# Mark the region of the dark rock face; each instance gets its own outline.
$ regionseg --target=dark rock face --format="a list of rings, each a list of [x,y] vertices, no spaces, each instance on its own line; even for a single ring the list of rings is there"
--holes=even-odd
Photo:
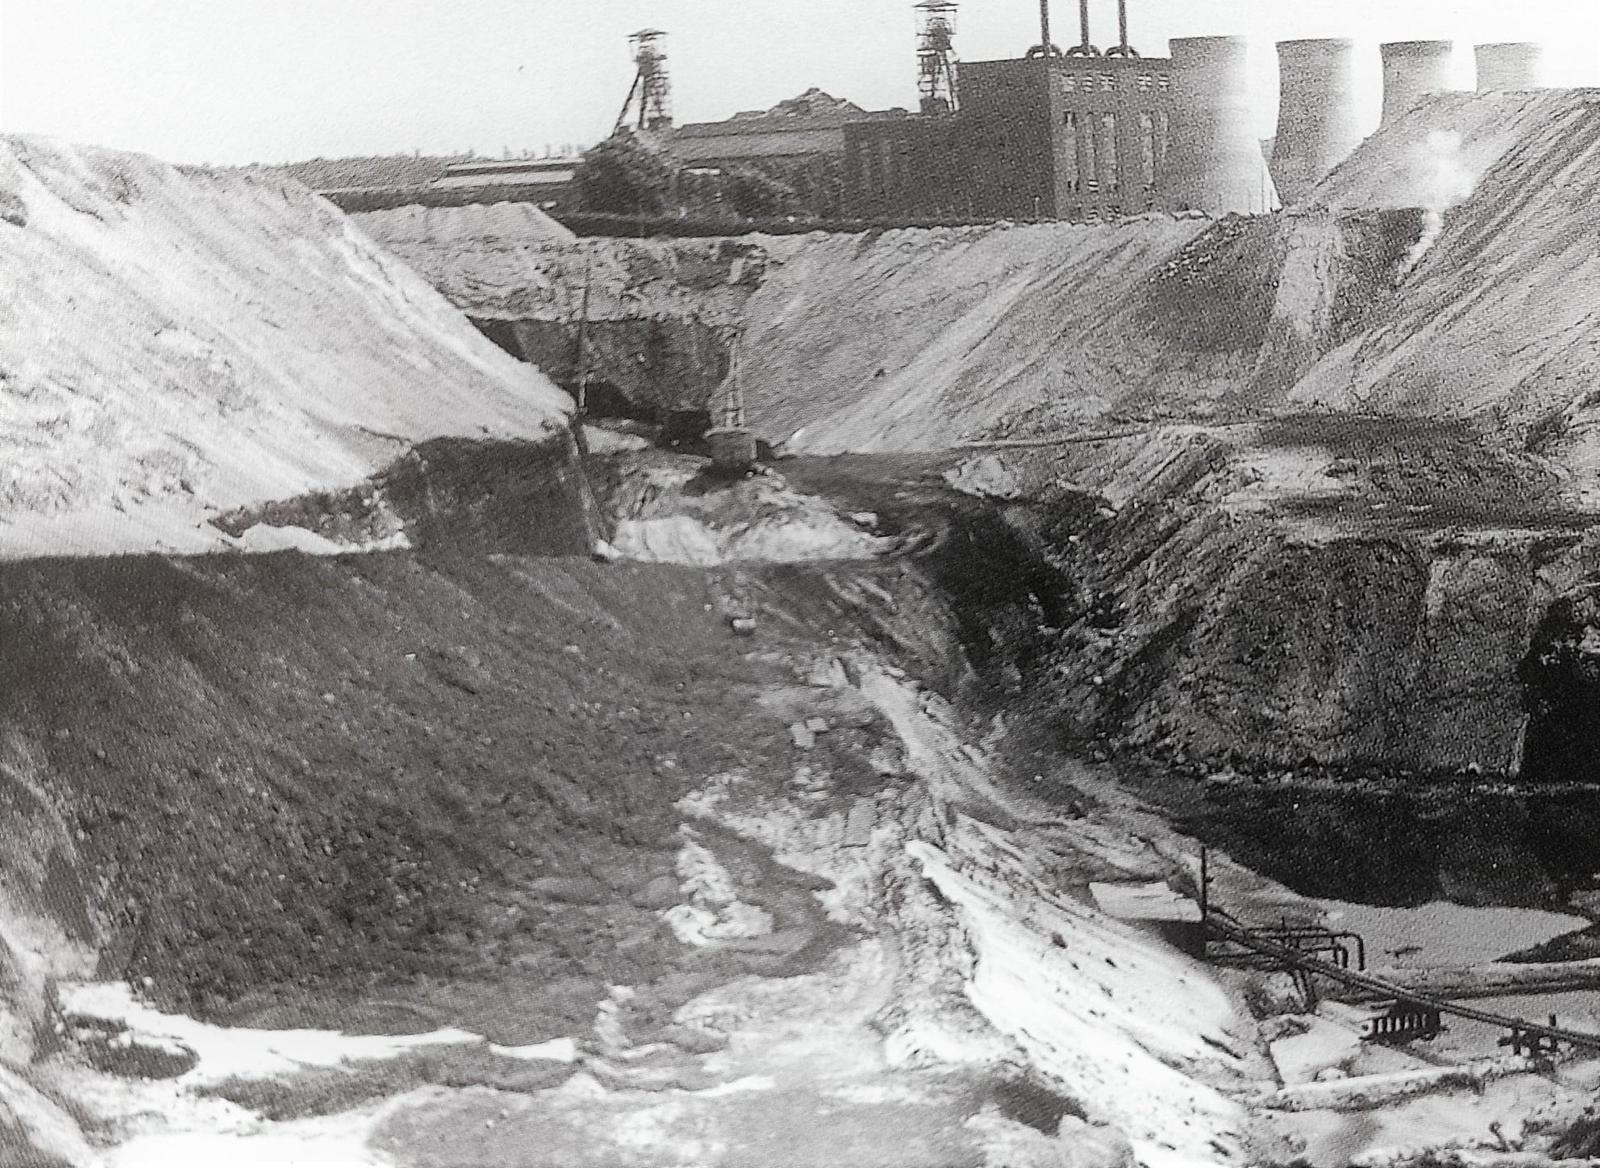
[[[535,892],[534,883],[622,870],[638,886],[671,869],[681,791],[695,776],[788,763],[784,726],[747,697],[765,677],[716,615],[704,572],[493,552],[470,542],[347,557],[278,555],[40,561],[0,566],[0,742],[7,835],[0,880],[35,890],[45,920],[94,922],[102,975],[141,981],[157,1003],[222,1016],[316,991],[326,1013],[345,995],[425,977],[479,980],[486,987],[461,1010],[512,1041],[536,1041],[590,1017],[607,981],[646,979],[678,950],[653,911]],[[549,1004],[497,1013],[490,999],[504,985],[571,983],[569,1018]],[[43,800],[29,812],[18,801],[26,788]]]
[[[1554,602],[1541,621],[1519,673],[1525,687],[1528,727],[1524,768],[1529,779],[1589,782],[1600,781],[1600,585],[1591,584]]]
[[[729,371],[731,332],[695,319],[654,318],[592,321],[581,330],[576,320],[477,320],[478,328],[510,354],[535,365],[575,397],[580,380],[579,335],[583,331],[590,381],[587,389],[589,412],[595,416],[654,421],[669,411],[706,408]]]
[[[478,442],[452,439],[420,443],[362,485],[344,491],[322,492],[240,509],[214,518],[212,524],[237,537],[257,524],[302,527],[335,542],[355,546],[403,533],[411,546],[539,555],[586,555],[601,532],[574,433],[561,432],[544,442]]]
[[[1034,482],[1099,484],[1106,492],[1097,505],[1073,507],[1034,529],[1076,596],[1077,611],[1060,624],[1052,675],[1040,681],[1055,697],[1062,729],[1068,737],[1115,742],[1201,763],[1297,768],[1303,765],[1414,773],[1517,775],[1523,768],[1523,740],[1530,713],[1589,700],[1564,681],[1525,709],[1529,646],[1547,607],[1578,580],[1597,578],[1596,544],[1551,497],[1540,471],[1448,427],[1414,435],[1322,418],[1294,435],[1287,423],[1186,435],[1152,430],[1090,453],[1039,454],[1027,475]],[[1578,659],[1569,645],[1542,668],[1572,674]],[[1576,645],[1582,638],[1570,619],[1545,642]],[[1261,466],[1274,467],[1282,486],[1261,484]]]

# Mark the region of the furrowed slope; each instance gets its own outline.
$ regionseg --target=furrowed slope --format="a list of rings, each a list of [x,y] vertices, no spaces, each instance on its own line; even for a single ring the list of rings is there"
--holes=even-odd
[[[367,228],[421,271],[501,345],[570,387],[576,383],[580,319],[597,408],[639,415],[714,406],[737,355],[751,423],[762,437],[800,451],[938,449],[981,434],[1026,435],[1108,420],[1226,415],[1279,392],[1364,322],[1416,237],[1418,214],[1309,212],[1291,217],[1213,221],[1149,216],[1106,225],[1006,225],[765,239],[662,241],[553,239],[541,221],[469,207],[447,223],[397,212],[359,217]]]
[[[576,239],[538,210],[520,203],[447,209],[406,209],[356,214],[351,218],[384,247],[416,269],[504,349],[535,366],[572,392],[578,384],[579,321],[583,319],[591,401],[622,412],[703,408],[728,372],[731,342],[750,298],[771,266],[805,242],[801,239],[628,240]]]
[[[414,206],[351,215],[353,221],[387,249],[403,255],[425,275],[442,274],[480,248],[489,253],[514,250],[517,243],[542,241],[570,242],[576,238],[573,233],[534,206],[524,203],[500,203],[480,206],[438,208]]]
[[[1600,262],[1593,245],[1600,223],[1600,106],[1570,99],[1552,107],[1549,122],[1503,155],[1464,202],[1446,214],[1437,239],[1374,330],[1328,357],[1291,394],[1294,402],[1417,416],[1474,418],[1518,444],[1580,470],[1595,466],[1593,385],[1600,379]]]
[[[0,556],[211,549],[232,543],[205,519],[245,505],[354,486],[428,438],[549,441],[565,423],[565,400],[545,378],[507,358],[472,330],[437,293],[299,185],[252,175],[181,171],[148,158],[25,138],[0,139],[0,280],[8,291],[0,322],[0,446],[8,471],[0,490]]]
[[[1346,216],[1312,213],[1280,219],[1175,220],[1155,215],[1106,225],[889,232],[880,238],[818,237],[769,275],[751,301],[746,321],[744,377],[752,422],[763,435],[809,452],[939,449],[975,437],[1058,433],[1106,421],[1227,417],[1284,386],[1361,323],[1368,305],[1414,237],[1414,215]]]
[[[541,557],[431,556],[402,552],[356,556],[126,556],[0,564],[0,799],[10,812],[0,873],[0,935],[53,973],[82,973],[85,961],[109,977],[150,977],[158,1001],[214,1011],[316,991],[340,997],[429,975],[492,987],[519,968],[585,1019],[609,980],[674,949],[656,917],[621,901],[673,865],[680,778],[785,758],[784,724],[750,700],[761,674],[710,606],[715,597],[705,573]],[[479,1021],[522,1033],[562,1029],[543,1009]],[[476,1000],[463,988],[446,1007],[473,1013]]]
[[[812,452],[937,448],[1014,410],[1069,396],[1072,411],[1089,417],[1109,409],[1112,389],[1131,363],[1150,361],[1148,353],[1121,350],[1113,324],[1137,312],[1143,284],[1209,226],[1206,221],[1153,218],[1104,227],[1055,225],[1008,228],[892,231],[877,237],[816,237],[769,276],[751,302],[746,320],[743,371],[752,424],[766,436]]]
[[[1539,91],[1431,94],[1409,112],[1367,139],[1313,191],[1304,203],[1305,207],[1372,210],[1416,207],[1442,211],[1468,196],[1479,179],[1519,144],[1546,136],[1553,124],[1600,96],[1600,91],[1548,90]]]

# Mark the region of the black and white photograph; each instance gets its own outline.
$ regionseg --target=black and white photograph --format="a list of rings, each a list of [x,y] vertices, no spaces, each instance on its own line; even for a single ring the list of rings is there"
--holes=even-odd
[[[1600,1164],[1600,3],[1563,0],[0,0],[0,1168],[1572,1168]]]

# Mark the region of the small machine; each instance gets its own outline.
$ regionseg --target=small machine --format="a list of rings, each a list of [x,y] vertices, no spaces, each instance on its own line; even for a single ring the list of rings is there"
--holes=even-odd
[[[1374,1003],[1371,1013],[1361,1022],[1360,1035],[1363,1041],[1390,1045],[1419,1040],[1429,1041],[1435,1038],[1444,1031],[1440,1009],[1426,1003],[1402,1000]]]

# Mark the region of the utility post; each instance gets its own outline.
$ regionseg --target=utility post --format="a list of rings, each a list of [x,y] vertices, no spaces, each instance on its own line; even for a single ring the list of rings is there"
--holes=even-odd
[[[583,288],[577,339],[577,412],[580,419],[587,414],[587,393],[590,371],[588,336],[592,266],[592,251],[586,251]]]

